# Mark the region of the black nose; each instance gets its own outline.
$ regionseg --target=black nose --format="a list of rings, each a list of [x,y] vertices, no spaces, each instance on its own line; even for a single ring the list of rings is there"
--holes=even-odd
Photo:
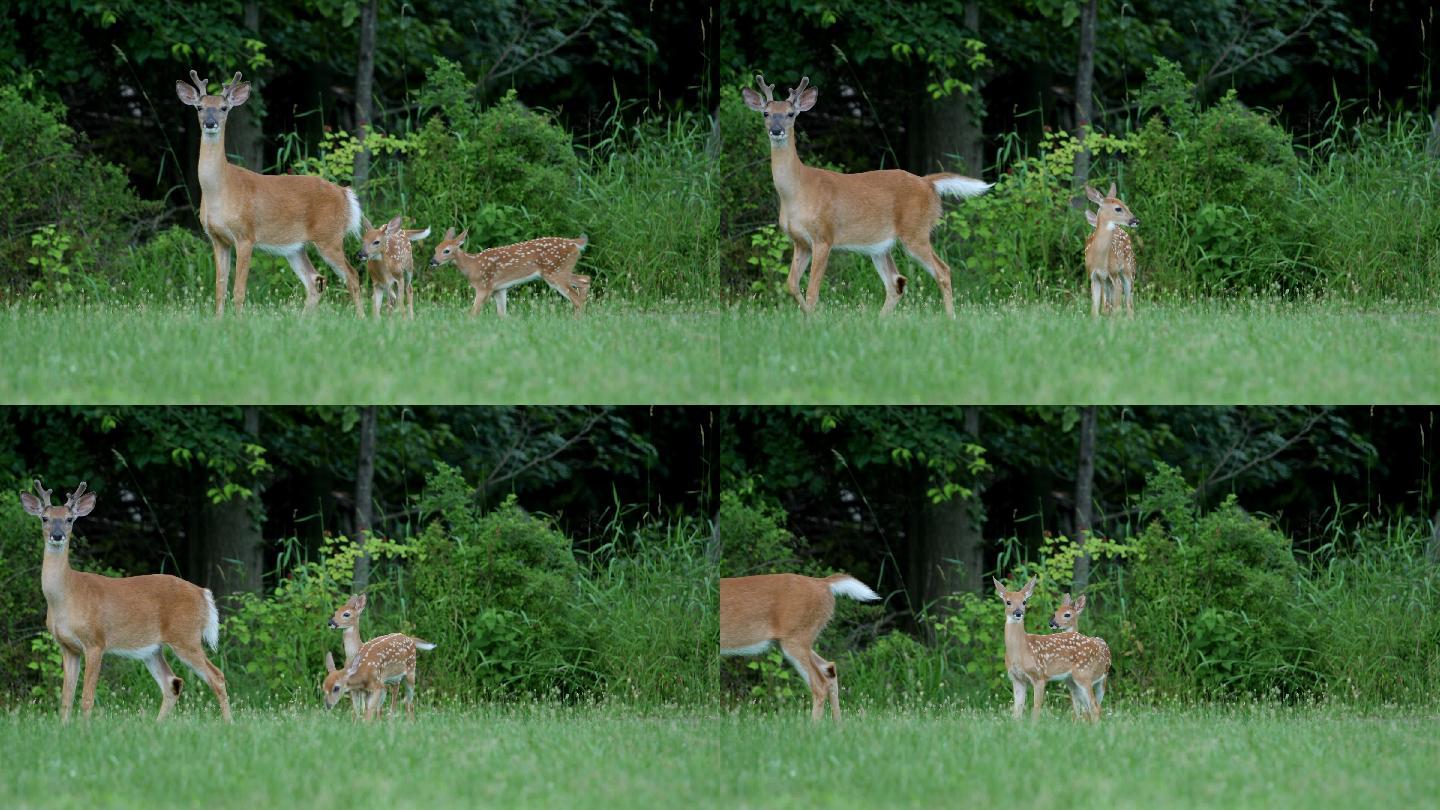
[[[1140,222],[1138,219],[1132,218],[1129,223],[1129,227],[1140,227]]]
[[[1023,611],[1021,610],[1016,610],[1013,615],[1017,618],[1022,618],[1023,616]]]
[[[439,262],[433,259],[432,259],[429,264],[430,267],[434,268],[439,266]]]
[[[65,540],[65,535],[62,533],[51,533],[51,540],[54,542],[59,542]]]
[[[1049,625],[1051,629],[1059,629],[1059,625],[1055,621],[1054,619],[1050,619]]]
[[[333,618],[329,620],[328,624],[330,628],[338,628],[338,625],[336,623]]]
[[[367,256],[366,252],[362,250],[356,254],[356,260],[359,262],[364,262],[367,260]]]
[[[771,128],[769,131],[772,136],[778,137],[782,135],[784,131],[783,128]]]

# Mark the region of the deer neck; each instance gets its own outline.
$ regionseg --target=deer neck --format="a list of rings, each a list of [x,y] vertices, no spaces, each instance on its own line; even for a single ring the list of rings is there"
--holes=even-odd
[[[771,156],[772,178],[778,193],[783,198],[792,196],[806,167],[800,160],[794,146],[794,137],[793,133],[782,145],[771,144]]]
[[[72,570],[69,563],[69,545],[68,540],[56,550],[47,539],[42,566],[42,591],[49,606],[53,607],[64,600],[69,576]]]
[[[225,150],[225,126],[222,125],[214,137],[207,137],[202,129],[200,137],[200,147],[197,171],[197,177],[203,194],[218,194],[222,192],[227,173],[230,167]]]
[[[1004,635],[1006,654],[1006,661],[1010,666],[1023,664],[1030,653],[1029,636],[1025,629],[1023,620],[1017,621],[1013,620],[1007,615]]]
[[[346,658],[347,661],[353,658],[358,652],[361,646],[358,618],[355,624],[344,629],[342,636],[342,640]]]

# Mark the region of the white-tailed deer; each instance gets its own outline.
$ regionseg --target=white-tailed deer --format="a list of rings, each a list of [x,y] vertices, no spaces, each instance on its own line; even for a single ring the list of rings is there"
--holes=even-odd
[[[1077,600],[1072,600],[1071,594],[1067,592],[1063,596],[1062,603],[1053,613],[1049,623],[1052,630],[1078,633],[1078,620],[1086,605],[1086,597],[1083,593]],[[1109,674],[1100,674],[1092,683],[1095,716],[1098,716],[1104,695],[1104,685]],[[1108,646],[1103,639],[1080,635],[1081,638],[1103,650],[1104,672],[1108,673],[1110,658]],[[1083,707],[1076,689],[1072,686],[1072,704],[1077,716],[1081,715]]]
[[[774,574],[720,579],[720,652],[726,656],[752,656],[761,654],[777,643],[784,656],[797,670],[812,692],[812,721],[822,718],[827,695],[834,719],[839,722],[838,679],[834,665],[814,653],[814,642],[833,616],[836,594],[866,602],[880,600],[880,596],[852,576],[839,574],[821,579],[793,574]]]
[[[763,95],[747,87],[741,93],[748,107],[762,114],[770,138],[772,178],[780,199],[779,225],[792,241],[793,255],[786,286],[805,312],[814,312],[831,250],[857,251],[870,257],[886,289],[886,301],[880,313],[891,313],[907,285],[890,254],[897,241],[938,282],[948,316],[954,317],[951,268],[934,253],[930,235],[942,212],[941,196],[970,197],[985,193],[992,184],[958,174],[944,173],[919,176],[899,169],[846,174],[805,166],[797,156],[793,134],[796,115],[814,107],[819,93],[804,77],[784,102],[773,99],[773,87],[756,75]],[[812,264],[807,292],[802,297],[798,283],[808,264]]]
[[[582,315],[588,296],[591,277],[572,272],[589,240],[583,235],[577,239],[554,237],[545,237],[507,246],[491,248],[476,254],[465,253],[462,248],[469,229],[457,235],[451,227],[436,248],[429,266],[435,268],[453,261],[476,291],[470,315],[477,315],[488,297],[494,295],[497,311],[502,316],[506,315],[506,292],[509,288],[539,278],[573,304],[574,315]]]
[[[365,705],[365,720],[373,720],[378,713],[387,685],[405,680],[407,714],[413,720],[417,650],[433,650],[436,644],[398,633],[393,633],[376,638],[364,643],[343,669],[336,668],[331,653],[327,652],[325,662],[328,673],[323,686],[326,708],[333,708],[346,692],[361,695]]]
[[[343,244],[346,234],[358,234],[361,222],[360,206],[354,191],[313,176],[287,175],[264,175],[230,164],[223,145],[228,113],[248,100],[251,88],[238,71],[217,96],[208,93],[208,82],[191,69],[192,84],[177,80],[176,91],[180,101],[197,109],[201,132],[197,174],[202,194],[199,221],[212,242],[216,271],[216,314],[223,315],[232,250],[235,257],[234,305],[238,311],[244,306],[252,250],[257,249],[285,257],[306,290],[305,310],[313,309],[323,290],[323,280],[306,257],[305,244],[312,243],[326,263],[345,281],[358,315],[363,315],[358,275],[347,262]]]
[[[344,661],[348,664],[358,653],[362,645],[362,641],[359,625],[361,616],[367,604],[367,594],[354,595],[336,610],[329,621],[329,627],[342,630],[342,643],[344,650]],[[358,717],[364,707],[363,695],[354,691],[351,695],[354,712]]]
[[[1042,710],[1045,688],[1049,681],[1063,681],[1068,686],[1079,713],[1098,721],[1100,716],[1099,703],[1093,690],[1098,681],[1103,695],[1103,682],[1109,671],[1110,653],[1103,641],[1068,632],[1046,635],[1027,634],[1024,627],[1024,616],[1037,580],[1033,577],[1018,591],[1007,591],[998,579],[991,578],[997,594],[1005,604],[1006,625],[1004,630],[1006,671],[1012,683],[1014,701],[1011,714],[1018,719],[1023,712],[1028,688],[1034,695],[1032,718],[1038,718]]]
[[[394,308],[403,309],[409,318],[413,319],[413,284],[414,264],[412,243],[427,238],[431,232],[429,228],[410,230],[401,228],[402,217],[398,215],[377,229],[366,220],[357,261],[367,266],[372,284],[373,312],[377,318],[380,314],[382,301],[388,300]]]
[[[1124,227],[1139,228],[1140,222],[1116,195],[1116,185],[1112,183],[1107,194],[1102,195],[1089,184],[1084,187],[1086,197],[1098,206],[1098,211],[1085,211],[1086,220],[1094,229],[1085,244],[1085,264],[1091,287],[1092,317],[1098,316],[1102,309],[1112,311],[1118,308],[1122,297],[1127,313],[1133,315],[1132,293],[1136,269],[1136,261],[1131,238]]]
[[[232,720],[224,675],[207,658],[202,647],[218,645],[219,618],[211,591],[170,575],[147,575],[118,578],[74,571],[69,564],[69,545],[75,521],[93,512],[97,497],[82,482],[61,507],[51,505],[51,493],[37,480],[34,485],[39,496],[26,492],[19,497],[26,512],[41,519],[45,540],[45,551],[41,572],[42,589],[47,603],[46,626],[61,648],[63,673],[61,720],[68,723],[83,657],[84,679],[81,708],[86,719],[91,716],[103,655],[108,654],[143,660],[161,691],[162,701],[157,720],[163,720],[178,701],[184,682],[173,674],[161,650],[166,645],[213,689],[225,721]]]

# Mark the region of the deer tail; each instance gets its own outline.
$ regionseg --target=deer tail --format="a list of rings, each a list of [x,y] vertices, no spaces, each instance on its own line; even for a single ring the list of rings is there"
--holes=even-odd
[[[994,186],[988,183],[981,180],[951,173],[939,173],[925,176],[923,179],[930,183],[937,193],[943,196],[958,197],[972,197],[982,195]]]
[[[429,642],[412,636],[412,638],[418,650],[426,651],[433,650],[437,646],[435,643]]]
[[[201,589],[207,612],[205,625],[202,632],[202,638],[205,644],[212,650],[216,650],[218,646],[219,626],[218,612],[213,595],[210,589]]]
[[[847,597],[861,602],[879,601],[882,597],[855,578],[846,574],[835,574],[823,580],[833,594]]]
[[[347,187],[343,189],[346,199],[348,214],[345,232],[352,236],[359,236],[361,229],[362,214],[359,200],[353,188]]]

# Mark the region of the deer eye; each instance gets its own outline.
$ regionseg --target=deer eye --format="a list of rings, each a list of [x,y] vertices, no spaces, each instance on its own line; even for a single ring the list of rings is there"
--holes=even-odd
[[[347,611],[342,614],[342,618],[349,618],[351,615],[351,613]]]
[[[787,117],[792,118],[796,117],[796,113],[793,111],[787,113]]]
[[[1006,605],[1009,606],[1013,603],[1010,602],[1012,601],[1007,599],[1005,602]]]
[[[1064,618],[1070,618],[1072,614],[1068,613],[1064,613]]]
[[[1122,211],[1123,210],[1119,207],[1117,207],[1114,209],[1117,213]]]
[[[449,254],[451,253],[451,249],[450,248],[446,248],[443,252],[448,255]]]
[[[229,107],[229,105],[222,105],[220,108],[221,111],[224,112],[228,111]]]

